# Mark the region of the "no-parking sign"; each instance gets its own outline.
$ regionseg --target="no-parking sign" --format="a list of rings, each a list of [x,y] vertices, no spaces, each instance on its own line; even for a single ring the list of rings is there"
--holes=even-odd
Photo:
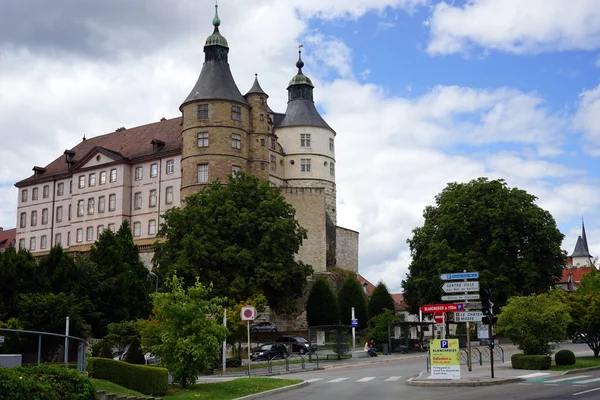
[[[256,311],[254,307],[252,306],[245,306],[241,308],[240,316],[242,321],[251,321],[255,320],[256,316]]]

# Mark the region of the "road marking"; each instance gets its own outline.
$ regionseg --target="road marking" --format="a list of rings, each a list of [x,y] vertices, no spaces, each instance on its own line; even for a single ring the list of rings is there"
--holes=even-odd
[[[530,378],[539,377],[543,376],[550,375],[550,373],[530,373],[532,374],[522,375],[517,377],[524,378]]]
[[[330,383],[338,383],[346,380],[350,378],[338,378],[328,381]]]
[[[572,394],[575,396],[582,394],[584,394],[599,390],[600,390],[600,388],[594,388],[596,389],[592,389],[576,393]]]
[[[313,379],[309,379],[308,381],[309,383],[319,381],[323,379],[324,378],[315,378]]]
[[[367,382],[375,378],[376,377],[365,377],[363,378],[356,381],[357,382]]]
[[[533,384],[530,383],[518,383],[518,385],[529,386]]]
[[[545,386],[559,386],[559,384],[545,384]]]
[[[384,381],[388,382],[389,381],[396,381],[403,377],[401,376],[393,376],[391,377],[390,377],[384,380]]]
[[[589,379],[580,381],[576,381],[575,383],[580,384],[584,384],[596,382],[600,381],[600,378],[592,378],[594,379]]]
[[[582,375],[580,376],[574,376],[565,378],[557,379],[547,381],[543,382],[547,384],[552,383],[556,383],[571,380],[575,380],[589,377],[589,375]]]

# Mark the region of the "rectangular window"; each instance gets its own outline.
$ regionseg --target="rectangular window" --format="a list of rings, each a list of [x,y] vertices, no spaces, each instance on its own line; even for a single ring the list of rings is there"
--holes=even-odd
[[[84,215],[84,200],[79,200],[77,206],[77,216],[80,217]]]
[[[141,209],[142,205],[142,194],[141,192],[137,192],[134,196],[134,209]]]
[[[144,179],[143,178],[143,167],[137,167],[135,170],[135,179],[136,181]]]
[[[106,184],[107,173],[106,171],[102,171],[101,173],[100,171],[100,175],[99,184],[101,185]]]
[[[173,202],[173,187],[171,186],[166,188],[165,203],[166,204],[172,204]]]
[[[56,235],[55,233],[55,243],[53,244],[57,245],[61,245],[62,243],[62,237],[61,233],[57,233]]]
[[[174,172],[174,160],[168,160],[166,163],[166,174],[173,174]]]
[[[232,148],[237,149],[241,149],[241,135],[237,134],[232,134]]]
[[[241,107],[239,106],[231,106],[231,119],[235,121],[241,121]]]
[[[99,225],[97,228],[97,238],[99,239],[104,229],[104,225]]]
[[[86,179],[85,175],[81,175],[80,177],[79,175],[79,184],[78,186],[81,190],[81,188],[85,188]]]
[[[89,180],[89,186],[95,186],[96,184],[96,174],[94,173],[90,173],[88,178]]]
[[[157,190],[155,189],[151,190],[150,189],[149,198],[149,206],[151,207],[155,207],[157,204]]]
[[[46,208],[42,210],[42,225],[46,225],[48,222],[48,214],[49,216],[48,209]]]
[[[241,167],[239,166],[232,166],[232,174],[233,176],[237,176],[241,171]]]
[[[93,227],[87,227],[86,232],[86,240],[89,241],[93,241]]]
[[[116,182],[117,180],[117,169],[111,169],[110,172],[110,182]]]
[[[56,222],[58,223],[62,222],[63,216],[63,208],[62,206],[58,206],[56,209]]]
[[[271,155],[270,158],[270,168],[272,171],[276,171],[276,157],[275,155]]]
[[[209,172],[208,167],[210,167],[206,164],[202,164],[197,166],[197,182],[200,183],[207,183],[208,181],[208,174]]]
[[[26,216],[27,216],[26,212],[22,212],[20,215],[20,228],[25,228],[26,226]]]
[[[209,112],[208,114],[209,108],[208,104],[199,104],[197,108],[197,118],[200,119],[208,119],[209,117]]]
[[[116,209],[116,196],[115,194],[111,194],[109,197],[109,211],[115,211]]]
[[[23,202],[27,202],[28,198],[28,191],[27,189],[23,189],[21,193],[21,201]]]
[[[335,176],[335,165],[332,161],[330,164],[330,174],[331,176]]]
[[[38,188],[33,188],[32,193],[32,200],[38,200],[39,195],[38,194]]]
[[[90,215],[94,214],[95,208],[95,199],[93,198],[89,198],[88,201],[87,214]]]
[[[49,185],[45,185],[44,187],[43,185],[43,198],[49,198]]]
[[[157,177],[158,175],[158,164],[151,164],[151,168],[150,175],[152,177]]]
[[[134,237],[137,237],[141,236],[141,222],[135,222],[133,226],[133,233]]]
[[[31,237],[30,240],[30,251],[36,250],[36,239],[35,237]]]
[[[40,249],[46,249],[47,247],[47,235],[42,235],[41,238],[40,245]]]
[[[271,137],[270,143],[270,147],[273,151],[274,150],[276,149],[276,139],[272,138]]]
[[[311,159],[301,159],[301,172],[310,172],[311,170]]]
[[[70,246],[71,240],[71,232],[67,232],[67,246]]]
[[[72,194],[73,181],[71,180],[69,183],[69,194]]]
[[[98,199],[98,213],[102,213],[105,212],[105,196],[100,196]]]
[[[150,220],[148,224],[148,234],[151,235],[155,235],[156,233],[156,220]]]
[[[311,134],[301,134],[300,145],[302,147],[311,147]]]
[[[64,183],[59,183],[57,186],[57,196],[63,196],[64,194]]]
[[[208,132],[201,132],[197,134],[197,147],[208,147],[209,143],[209,136]]]
[[[19,250],[25,249],[25,239],[20,239],[19,242]]]
[[[263,148],[265,145],[265,140],[263,137],[261,140],[260,138],[260,143]]]
[[[115,231],[115,224],[113,223],[111,223],[107,225],[107,228],[114,233]]]
[[[68,221],[71,221],[72,210],[72,206],[73,205],[69,204],[68,211]]]
[[[329,138],[329,145],[330,151],[334,152],[334,140],[333,138]]]
[[[263,170],[265,169],[265,164],[266,163],[262,162],[260,164],[260,169]]]
[[[37,211],[32,211],[31,214],[31,226],[36,226],[37,224]]]

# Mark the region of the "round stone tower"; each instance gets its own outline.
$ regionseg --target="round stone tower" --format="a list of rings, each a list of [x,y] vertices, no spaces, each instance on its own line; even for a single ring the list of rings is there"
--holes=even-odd
[[[245,96],[246,100],[250,105],[250,124],[248,145],[249,149],[248,172],[254,174],[262,180],[269,180],[270,160],[268,159],[269,153],[269,145],[271,137],[273,137],[272,131],[272,127],[269,121],[269,108],[267,104],[268,95],[262,89],[258,81],[258,76],[255,74],[255,79],[252,87]]]
[[[218,180],[225,183],[229,174],[237,171],[250,172],[249,168],[255,169],[249,162],[251,156],[250,131],[251,125],[250,104],[240,92],[233,78],[228,62],[229,47],[226,39],[219,33],[220,20],[218,16],[218,6],[215,4],[215,15],[213,21],[214,31],[207,39],[204,47],[205,59],[200,75],[193,89],[180,107],[182,114],[182,166],[181,199],[200,190],[208,183]]]

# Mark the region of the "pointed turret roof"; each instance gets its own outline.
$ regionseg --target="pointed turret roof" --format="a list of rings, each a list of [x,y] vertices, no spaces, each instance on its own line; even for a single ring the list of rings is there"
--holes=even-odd
[[[249,94],[260,94],[264,95],[268,97],[268,96],[264,91],[260,85],[258,81],[258,78],[256,73],[255,75],[255,79],[253,84],[249,91],[246,93],[246,97]]]
[[[584,223],[582,217],[582,234],[578,238],[573,252],[570,257],[588,257],[591,259],[592,257],[589,251],[586,232]]]

